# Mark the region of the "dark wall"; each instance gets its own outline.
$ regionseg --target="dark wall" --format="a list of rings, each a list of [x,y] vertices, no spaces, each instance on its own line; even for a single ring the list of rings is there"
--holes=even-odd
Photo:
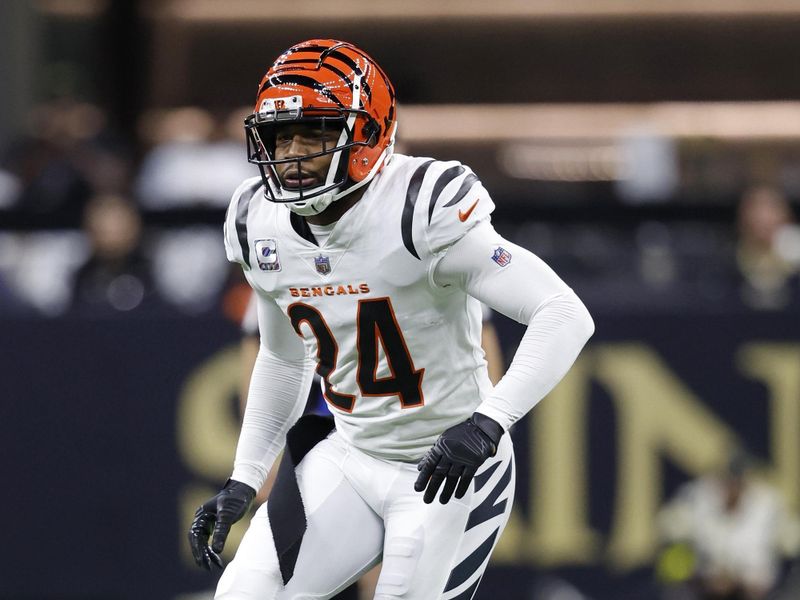
[[[212,588],[217,579],[190,565],[183,533],[197,504],[228,476],[237,430],[236,386],[239,378],[235,327],[221,320],[164,318],[116,320],[25,320],[1,322],[3,478],[6,487],[1,598],[174,598],[178,593]],[[652,598],[649,566],[655,544],[652,512],[683,480],[721,460],[731,439],[743,442],[754,452],[797,507],[800,472],[797,429],[800,424],[800,324],[794,315],[729,314],[597,317],[597,334],[563,384],[514,429],[519,477],[515,512],[478,598],[489,598],[502,588],[505,598],[522,600],[547,577],[565,577],[595,599]],[[519,326],[501,318],[497,323],[508,357],[522,333]]]

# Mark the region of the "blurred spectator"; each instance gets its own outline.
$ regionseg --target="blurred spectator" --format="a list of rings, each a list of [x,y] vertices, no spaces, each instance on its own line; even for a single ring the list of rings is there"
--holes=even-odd
[[[130,187],[134,169],[132,153],[127,143],[109,132],[95,138],[82,145],[80,153],[76,155],[75,162],[92,189],[94,194],[112,194],[127,193]]]
[[[90,193],[89,185],[62,147],[50,140],[33,137],[25,137],[15,140],[6,150],[2,158],[4,189],[4,204],[9,208],[33,215],[49,214],[60,224],[67,226],[77,225],[81,211]]]
[[[778,582],[783,555],[796,555],[800,546],[800,523],[790,514],[777,490],[753,477],[747,457],[738,450],[731,457],[722,473],[705,476],[684,485],[670,502],[662,508],[658,516],[659,529],[666,545],[657,564],[658,579],[667,584],[667,597],[676,600],[758,600],[766,598]]]
[[[87,242],[80,231],[45,231],[19,233],[15,232],[0,232],[0,278],[6,282],[11,301],[0,307],[4,313],[33,311],[51,317],[59,316],[69,307],[71,300],[73,275],[88,256]]]
[[[739,291],[742,301],[751,308],[769,310],[783,309],[798,302],[798,271],[800,267],[800,233],[794,221],[790,205],[782,193],[771,187],[761,186],[747,190],[743,196],[738,209],[738,240],[736,252],[736,260],[741,279]]]
[[[69,98],[62,98],[47,102],[31,111],[29,133],[14,140],[4,149],[0,158],[0,208],[11,209],[30,215],[48,215],[52,222],[64,227],[77,227],[85,204],[93,192],[95,181],[108,171],[102,159],[108,152],[99,152],[100,146],[93,143],[106,129],[106,115],[99,107]],[[122,186],[123,176],[115,178],[116,189]]]
[[[246,111],[235,111],[223,122],[217,121],[210,112],[196,107],[186,107],[180,109],[152,112],[143,119],[140,129],[143,138],[155,144],[144,160],[136,184],[136,195],[141,205],[148,209],[161,210],[202,206],[226,208],[233,192],[244,179],[259,175],[244,159],[246,151],[243,123]]]
[[[154,285],[151,274],[151,266],[141,250],[141,236],[142,226],[140,216],[133,205],[120,196],[102,195],[93,198],[87,205],[84,216],[84,229],[92,250],[87,261],[78,271],[75,278],[72,306],[74,310],[84,313],[100,314],[130,311],[155,301]]]

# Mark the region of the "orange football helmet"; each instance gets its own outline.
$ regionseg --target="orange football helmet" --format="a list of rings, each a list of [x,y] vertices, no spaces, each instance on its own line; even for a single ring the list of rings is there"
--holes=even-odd
[[[364,52],[350,43],[326,39],[315,39],[296,44],[279,56],[260,83],[254,111],[244,122],[248,143],[248,160],[259,167],[265,187],[265,197],[274,202],[287,203],[290,209],[301,215],[318,214],[334,201],[369,183],[391,156],[396,128],[396,106],[394,89],[386,74],[376,62]],[[275,156],[275,127],[288,123],[313,123],[322,129],[342,130],[335,146],[314,154],[278,160]],[[302,161],[329,154],[333,155],[325,182],[306,189],[302,186],[289,188],[283,186],[274,167],[279,164],[296,163],[298,172],[302,170]]]

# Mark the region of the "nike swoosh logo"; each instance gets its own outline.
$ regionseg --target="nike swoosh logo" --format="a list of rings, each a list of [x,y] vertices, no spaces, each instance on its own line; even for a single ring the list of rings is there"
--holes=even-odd
[[[469,217],[479,202],[479,198],[465,211],[458,210],[458,217],[461,222],[465,222]]]

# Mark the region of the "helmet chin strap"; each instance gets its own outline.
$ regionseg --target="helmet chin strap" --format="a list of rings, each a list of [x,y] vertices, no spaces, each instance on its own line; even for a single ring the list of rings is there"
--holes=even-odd
[[[294,202],[287,205],[291,211],[301,216],[311,216],[316,215],[324,211],[334,200],[334,190],[316,197],[311,200],[302,202]]]

